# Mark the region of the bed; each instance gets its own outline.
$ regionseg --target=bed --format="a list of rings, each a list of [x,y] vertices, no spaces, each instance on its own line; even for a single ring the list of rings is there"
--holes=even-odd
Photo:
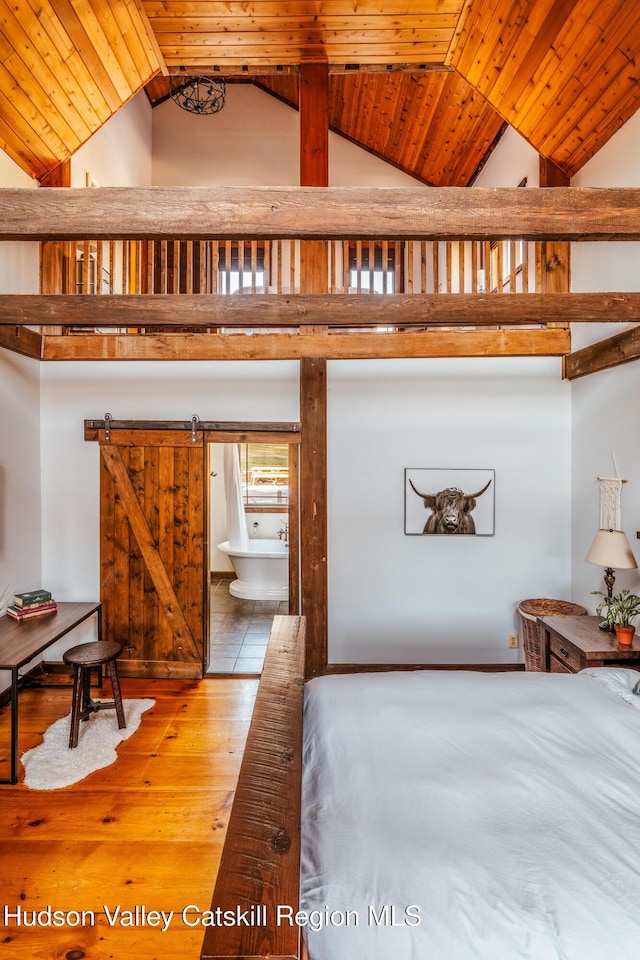
[[[297,762],[295,745],[287,762],[288,784],[274,767],[277,812],[241,803],[237,825],[232,821],[213,904],[264,903],[264,926],[207,930],[202,957],[308,957],[315,960],[624,960],[636,955],[640,938],[640,697],[633,693],[640,674],[620,668],[593,668],[576,675],[425,671],[321,677],[305,685],[304,773]],[[301,849],[293,824],[302,777]],[[289,681],[288,707],[300,697],[301,691]],[[247,813],[255,835],[246,854],[246,825]],[[300,889],[294,865],[301,858]],[[299,736],[288,720],[289,738]]]

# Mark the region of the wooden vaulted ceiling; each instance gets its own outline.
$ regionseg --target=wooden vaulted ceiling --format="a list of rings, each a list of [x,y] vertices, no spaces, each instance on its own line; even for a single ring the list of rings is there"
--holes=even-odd
[[[466,186],[473,181],[507,122],[539,152],[571,177],[640,106],[640,4],[635,0],[429,0],[81,0],[0,0],[0,145],[30,175],[39,179],[65,160],[144,85],[153,104],[167,95],[167,73],[217,72],[227,77],[251,79],[291,104],[297,104],[297,68],[304,62],[328,62],[330,73],[330,123],[335,130],[426,183],[441,186]]]
[[[504,121],[482,97],[459,74],[443,71],[429,71],[421,74],[405,72],[362,74],[335,74],[330,77],[330,126],[334,130],[407,173],[433,186],[469,185],[504,128]],[[297,77],[270,75],[255,80],[260,86],[293,105],[298,103]]]
[[[162,57],[143,9],[135,0],[98,0],[80,3],[73,0],[0,0],[0,146],[32,177],[41,178],[70,156],[161,69]]]

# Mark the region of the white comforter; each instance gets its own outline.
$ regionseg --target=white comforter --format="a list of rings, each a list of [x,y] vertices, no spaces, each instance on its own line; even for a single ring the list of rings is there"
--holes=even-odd
[[[640,955],[640,698],[630,692],[640,674],[630,670],[599,669],[573,676],[529,673],[491,674],[434,671],[326,677],[309,682],[306,693],[302,852],[302,910],[321,912],[310,917],[319,930],[304,926],[312,960],[592,960],[633,960]],[[385,904],[396,908],[385,915],[389,925],[375,925]]]

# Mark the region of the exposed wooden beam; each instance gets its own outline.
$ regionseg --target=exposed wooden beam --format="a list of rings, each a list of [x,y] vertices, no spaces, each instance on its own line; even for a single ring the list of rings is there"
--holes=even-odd
[[[329,75],[352,74],[405,73],[409,73],[417,75],[434,72],[452,72],[452,68],[440,62],[417,62],[407,63],[329,63]]]
[[[301,431],[300,460],[300,523],[301,533],[300,556],[300,582],[301,612],[307,619],[307,639],[305,669],[305,678],[323,675],[326,671],[328,655],[327,492],[327,468],[326,451],[327,429],[327,370],[325,357],[303,357],[300,367],[300,409]]]
[[[289,495],[287,512],[288,526],[289,559],[288,568],[288,585],[289,589],[288,610],[290,614],[295,615],[300,612],[300,530],[299,483],[300,447],[298,442],[290,441],[288,449],[288,487]]]
[[[71,250],[69,243],[50,241],[42,241],[40,245],[40,294],[51,295],[65,293],[68,289],[66,283],[69,272]],[[68,158],[39,180],[40,186],[46,189],[71,187],[71,162]],[[63,333],[62,324],[50,329],[50,333],[59,335]],[[34,325],[39,321],[34,320]]]
[[[329,182],[329,84],[328,65],[324,63],[304,63],[300,65],[299,88],[300,146],[300,184],[304,187],[327,187]],[[321,241],[301,241],[300,246],[300,290],[302,294],[320,294],[328,292],[328,245]]]
[[[43,360],[210,360],[298,359],[309,356],[320,356],[329,359],[364,359],[406,357],[503,356],[562,356],[570,352],[570,333],[568,329],[539,329],[418,331],[402,333],[339,333],[227,335],[190,334],[52,336],[43,338]]]
[[[299,90],[300,142],[300,186],[327,187],[329,182],[328,178],[329,162],[328,146],[329,134],[329,100],[328,67],[326,63],[304,63],[300,65]]]
[[[181,65],[168,65],[167,70],[169,75],[190,76],[223,76],[226,81],[255,77],[276,75],[280,76],[299,75],[300,64],[265,64],[245,63],[222,70],[219,65],[207,64],[190,64],[187,69]],[[418,75],[430,72],[452,72],[452,68],[442,63],[434,62],[408,62],[404,63],[329,63],[328,70],[330,75],[354,74],[358,75],[367,74],[409,73]]]
[[[52,191],[9,188],[0,189],[0,239],[207,239],[257,239],[280,238],[323,239],[466,239],[509,238],[571,240],[640,240],[640,188],[529,188],[383,188],[337,187],[318,188],[172,187],[123,188],[116,187],[87,190],[59,189]]]
[[[554,188],[561,187],[570,187],[570,179],[566,173],[556,164],[549,158],[539,155],[539,183],[540,187]]]
[[[610,292],[606,293],[494,294],[391,294],[380,296],[349,294],[281,294],[229,296],[221,294],[113,295],[0,295],[0,326],[76,326],[94,328],[168,328],[250,327],[293,327],[323,324],[335,327],[480,326],[542,324],[552,322],[628,322],[640,320],[640,292]]]
[[[71,183],[71,163],[70,159],[66,159],[44,175],[39,180],[40,186],[50,188],[70,187]]]
[[[41,359],[43,350],[42,341],[43,339],[39,333],[22,327],[17,327],[13,329],[9,328],[0,327],[0,346],[13,352],[36,359]]]
[[[564,375],[566,379],[572,380],[626,363],[640,358],[640,325],[574,352],[565,358],[565,368]]]
[[[258,922],[246,925],[239,923],[228,926],[221,923],[205,927],[200,957],[204,960],[238,957],[289,960],[298,956],[300,930],[295,924],[277,923],[277,905],[292,904],[296,910],[299,899],[301,774],[302,770],[302,728],[305,628],[304,618],[275,616],[243,757],[211,906],[213,911],[237,910],[255,905]]]
[[[299,71],[299,64],[260,64],[248,63],[238,64],[233,68],[222,70],[218,64],[202,63],[187,66],[170,64],[167,68],[169,76],[189,77],[202,76],[222,77],[227,81],[233,82],[239,79],[249,80],[253,77],[278,75],[283,76],[297,75]]]
[[[553,241],[548,241],[540,243],[539,252],[542,262],[542,291],[546,293],[569,293],[570,287],[571,250],[569,242]],[[570,186],[570,178],[555,163],[546,157],[539,156],[539,184],[541,188],[551,188],[556,189]]]

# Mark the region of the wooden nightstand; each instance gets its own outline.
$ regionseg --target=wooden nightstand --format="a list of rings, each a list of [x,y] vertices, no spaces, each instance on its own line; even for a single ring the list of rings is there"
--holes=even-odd
[[[602,618],[595,616],[580,616],[574,617],[552,616],[539,618],[543,649],[543,661],[547,672],[575,673],[589,666],[615,666],[640,669],[640,637],[636,632],[632,646],[619,645],[614,634],[599,629]]]

